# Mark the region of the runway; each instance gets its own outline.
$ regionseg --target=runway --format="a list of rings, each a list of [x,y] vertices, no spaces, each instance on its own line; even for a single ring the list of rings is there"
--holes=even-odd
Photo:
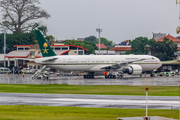
[[[146,100],[145,96],[125,96],[105,95],[82,95],[62,94],[36,94],[18,93],[0,93],[0,105],[30,105],[49,106],[65,106],[84,107],[89,107],[108,108],[136,108],[145,109],[146,105]],[[151,109],[179,109],[179,97],[151,96],[149,96],[148,101],[148,108]]]

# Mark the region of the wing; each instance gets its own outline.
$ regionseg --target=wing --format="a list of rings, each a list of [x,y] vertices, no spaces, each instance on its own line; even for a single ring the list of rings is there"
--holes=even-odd
[[[107,66],[100,69],[112,69],[110,68],[114,69],[118,69],[122,67],[123,66],[125,66],[134,62],[136,62],[141,61],[146,59],[140,59],[138,60],[132,61],[128,61],[123,63],[111,65],[112,66]]]
[[[35,59],[32,59],[28,58],[30,59],[26,58],[15,58],[13,59],[24,60],[35,61]]]
[[[48,59],[41,62],[52,62],[58,59],[59,58],[50,58],[52,59]]]

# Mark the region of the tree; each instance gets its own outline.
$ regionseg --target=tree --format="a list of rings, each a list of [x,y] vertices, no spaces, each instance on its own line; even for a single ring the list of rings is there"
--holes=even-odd
[[[131,50],[126,52],[126,54],[148,54],[149,49],[151,45],[152,44],[156,41],[154,39],[150,39],[150,40],[146,37],[137,37],[139,38],[135,38],[135,39],[131,41]]]
[[[163,42],[157,41],[159,42],[155,42],[151,45],[150,49],[152,54],[153,55],[157,57],[162,61],[171,60],[175,57],[174,52],[176,52],[178,47],[177,48],[177,44],[175,42],[171,42],[173,41],[166,38],[164,38]]]
[[[51,35],[47,36],[44,38],[49,42],[47,43],[52,44],[55,40],[55,38]]]
[[[35,43],[35,41],[36,37],[34,33],[22,33],[18,34],[6,34],[7,38],[6,36],[6,48],[7,46],[6,50],[6,53],[8,53],[13,50],[16,50],[14,46],[15,45],[34,45]],[[0,45],[1,43],[0,49],[0,53],[3,53],[4,51],[3,49],[4,45],[3,47],[4,41],[4,34],[0,34]]]
[[[41,31],[44,36],[47,36],[47,34],[46,34],[48,31],[46,26],[41,24],[42,23],[35,23],[32,27],[32,28],[31,32],[35,32],[33,31],[37,30]]]
[[[86,41],[93,42],[97,42],[97,38],[94,36],[91,36],[87,37],[83,40]]]
[[[113,41],[107,40],[107,39],[102,37],[101,39],[100,37],[100,43],[102,43],[106,45],[107,46],[112,46],[113,45]],[[99,39],[97,39],[97,43],[99,43]]]
[[[83,47],[87,49],[89,51],[85,51],[85,54],[95,54],[95,49],[98,49],[94,42],[83,41],[71,40],[66,40],[61,43],[64,43],[66,45],[75,45]]]
[[[2,2],[2,6],[3,18],[2,16],[3,21],[0,24],[1,27],[6,28],[13,32],[14,33],[18,33],[27,31],[31,29],[34,25],[36,23],[32,22],[32,20],[36,20],[42,18],[46,18],[47,20],[50,16],[46,11],[35,5],[36,4],[40,4],[39,0],[3,0]]]

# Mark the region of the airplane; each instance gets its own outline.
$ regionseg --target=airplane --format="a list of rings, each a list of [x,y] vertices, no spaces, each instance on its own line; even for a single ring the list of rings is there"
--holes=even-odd
[[[92,78],[93,79],[97,72],[98,73],[104,73],[106,79],[111,78],[116,78],[118,74],[118,72],[122,72],[121,78],[124,74],[134,75],[140,75],[142,72],[149,71],[151,72],[154,70],[159,68],[162,64],[160,60],[156,57],[148,55],[56,55],[48,43],[43,36],[40,31],[36,30],[35,31],[35,32],[39,45],[43,58],[38,58],[34,60],[37,63],[53,68],[60,70],[67,71],[84,71],[88,73],[87,75],[84,75],[84,78],[89,79],[87,78]],[[153,76],[152,72],[151,74],[151,76]]]

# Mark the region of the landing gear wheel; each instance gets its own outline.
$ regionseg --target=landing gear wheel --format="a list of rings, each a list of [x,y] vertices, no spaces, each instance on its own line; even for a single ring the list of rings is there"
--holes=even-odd
[[[116,75],[113,75],[114,80],[116,77]]]
[[[149,75],[152,77],[154,77],[154,74]]]
[[[87,75],[84,75],[85,80],[87,77]]]
[[[110,78],[110,75],[106,76],[109,78]]]

